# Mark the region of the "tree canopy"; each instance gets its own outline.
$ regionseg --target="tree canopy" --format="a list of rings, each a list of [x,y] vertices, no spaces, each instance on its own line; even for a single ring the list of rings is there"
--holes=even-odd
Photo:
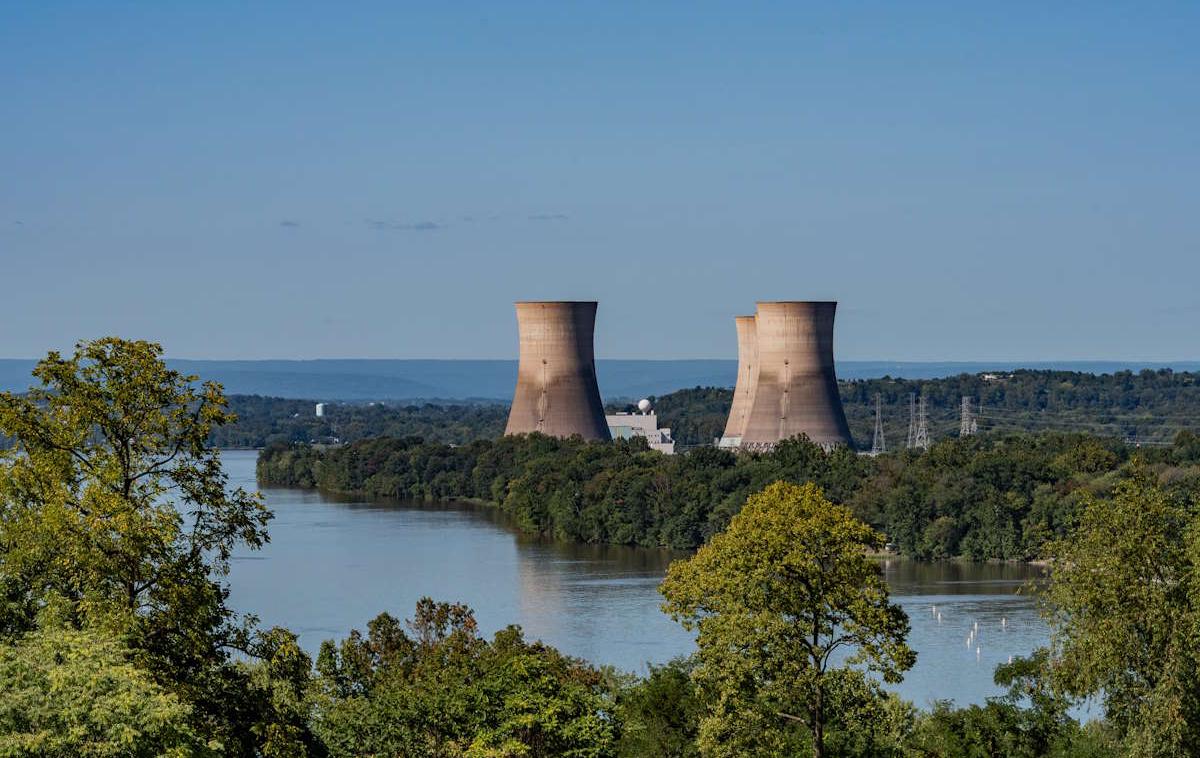
[[[1130,756],[1200,756],[1200,528],[1195,501],[1170,494],[1140,465],[1118,483],[1112,497],[1087,497],[1078,513],[1078,524],[1064,538],[1053,543],[1049,552],[1054,558],[1050,584],[1046,592],[1047,612],[1053,630],[1051,680],[1065,692],[1076,697],[1096,696],[1103,699],[1106,720],[1121,735]]]
[[[223,582],[234,549],[260,547],[267,539],[266,525],[271,515],[257,494],[229,488],[218,451],[206,445],[212,428],[232,421],[219,386],[167,369],[157,344],[108,338],[80,344],[69,358],[52,351],[33,371],[40,384],[24,395],[0,393],[0,431],[16,444],[0,453],[0,586],[0,637],[17,643],[52,612],[56,623],[66,629],[93,630],[123,642],[131,659],[154,683],[187,705],[194,729],[231,752],[252,752],[264,746],[264,732],[277,717],[267,690],[255,686],[245,666],[233,660],[233,652],[254,655],[265,641],[255,633],[253,619],[237,615],[227,605],[228,588]]]
[[[698,665],[693,676],[714,706],[701,718],[700,745],[707,755],[771,755],[795,748],[786,725],[800,723],[810,734],[814,756],[825,756],[826,724],[836,717],[849,726],[860,704],[869,704],[878,697],[863,672],[871,672],[888,682],[898,682],[916,658],[905,642],[910,625],[904,610],[891,602],[880,567],[867,553],[882,548],[884,537],[852,516],[848,509],[829,503],[815,485],[773,484],[751,498],[725,531],[715,537],[689,560],[673,562],[661,588],[667,612],[698,633]]]

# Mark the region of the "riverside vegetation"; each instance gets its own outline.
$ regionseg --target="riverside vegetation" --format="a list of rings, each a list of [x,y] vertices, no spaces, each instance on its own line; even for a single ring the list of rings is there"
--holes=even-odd
[[[1185,467],[1118,454],[1100,442],[1065,442],[1057,454],[1100,460],[1106,486],[1079,489],[1066,526],[1043,544],[1052,560],[1045,608],[1053,633],[1051,647],[996,671],[1009,693],[976,707],[918,710],[880,687],[903,676],[915,657],[907,646],[908,620],[867,555],[886,538],[822,491],[838,482],[763,482],[691,558],[673,563],[661,588],[667,611],[698,634],[698,652],[639,678],[596,667],[524,638],[514,626],[485,639],[466,606],[422,600],[406,623],[385,612],[340,642],[327,641],[313,662],[287,629],[267,629],[229,609],[225,576],[232,550],[265,544],[271,515],[256,494],[229,488],[209,434],[233,420],[219,388],[166,369],[156,344],[108,339],[80,344],[72,357],[51,353],[34,371],[39,385],[25,395],[0,394],[0,429],[12,443],[0,460],[0,755],[25,756],[780,756],[1200,756],[1200,641],[1200,520],[1196,501],[1167,467]],[[635,447],[585,445],[528,438],[496,451],[564,451],[584,459],[612,447],[633,458],[653,455]],[[1071,705],[1088,696],[1099,698],[1104,718],[1082,726],[1068,715]],[[831,461],[806,444],[793,443],[778,461]],[[836,648],[850,655],[838,665],[829,656]],[[1188,455],[1180,443],[1169,454]]]
[[[1110,494],[1134,456],[1172,496],[1189,497],[1200,491],[1200,438],[1184,430],[1170,447],[1135,449],[1119,440],[1073,433],[997,434],[944,439],[924,453],[909,450],[868,458],[843,448],[827,452],[803,439],[788,440],[767,454],[743,454],[703,447],[672,457],[649,451],[640,439],[597,444],[532,435],[483,440],[457,447],[426,442],[418,438],[377,438],[331,448],[276,445],[261,451],[258,467],[260,479],[266,485],[318,488],[328,492],[376,498],[471,499],[489,503],[508,515],[519,529],[567,540],[691,549],[724,530],[749,495],[776,481],[818,484],[832,501],[846,505],[856,517],[885,533],[898,551],[913,558],[1040,559],[1048,541],[1065,535],[1087,496]]]

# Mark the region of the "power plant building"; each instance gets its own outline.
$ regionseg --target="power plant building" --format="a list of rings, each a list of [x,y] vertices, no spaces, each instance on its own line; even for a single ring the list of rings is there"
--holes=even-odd
[[[638,437],[646,439],[649,448],[670,455],[675,453],[675,443],[671,435],[671,428],[659,428],[657,416],[649,399],[642,399],[637,405],[637,412],[620,412],[606,416],[606,422],[613,439],[627,439]]]
[[[853,445],[838,389],[833,354],[833,336],[836,302],[773,301],[758,303],[754,326],[754,364],[745,372],[751,383],[742,398],[749,397],[750,410],[744,421],[732,412],[727,427],[728,438],[741,437],[736,446],[749,449],[770,449],[780,441],[802,434],[827,449],[841,445]],[[739,390],[742,383],[743,336],[746,328],[739,319]]]
[[[719,442],[719,447],[740,447],[743,436],[753,403],[755,387],[758,379],[758,357],[756,323],[756,316],[737,316],[735,320],[738,344],[738,370],[733,399],[724,433]]]
[[[563,438],[578,435],[588,440],[610,440],[611,436],[605,417],[596,378],[593,339],[597,303],[593,301],[532,301],[516,303],[519,338],[518,377],[505,435],[539,432],[551,436]]]

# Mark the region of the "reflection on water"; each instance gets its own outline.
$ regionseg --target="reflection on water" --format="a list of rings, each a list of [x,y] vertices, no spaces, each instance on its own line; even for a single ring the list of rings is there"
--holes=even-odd
[[[272,489],[263,491],[275,517],[270,526],[271,542],[261,551],[238,554],[230,578],[234,607],[257,614],[264,626],[283,625],[299,633],[303,646],[314,652],[324,638],[341,638],[382,611],[406,618],[420,596],[470,604],[486,634],[513,622],[521,625],[529,638],[539,638],[570,654],[627,670],[643,671],[647,662],[660,663],[693,650],[693,638],[661,612],[657,586],[671,560],[682,555],[668,551],[552,542],[515,533],[492,508],[453,504],[383,504],[333,500],[314,492]],[[975,703],[1000,691],[991,683],[994,666],[1046,642],[1046,631],[1028,594],[1021,591],[1027,582],[1040,576],[1039,568],[1023,565],[930,564],[888,559],[883,568],[895,597],[912,618],[911,646],[919,652],[918,663],[896,690],[921,706],[936,698]],[[233,484],[254,489],[254,451],[227,451],[222,456]]]

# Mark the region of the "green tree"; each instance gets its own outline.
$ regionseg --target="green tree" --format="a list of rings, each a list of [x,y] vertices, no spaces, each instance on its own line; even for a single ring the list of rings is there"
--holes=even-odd
[[[256,691],[245,668],[231,663],[231,651],[254,652],[253,619],[240,618],[227,606],[228,587],[222,582],[235,547],[257,548],[267,540],[266,525],[271,515],[257,494],[228,489],[218,452],[205,445],[212,428],[231,422],[220,387],[167,369],[157,344],[108,338],[79,344],[70,358],[51,352],[33,371],[40,384],[24,395],[0,393],[0,431],[16,444],[0,454],[0,588],[0,635],[13,640],[34,629],[37,616],[51,603],[74,628],[102,628],[126,641],[133,654],[132,662],[190,706],[201,732],[217,739],[230,751],[252,752],[258,742],[251,725],[271,723],[270,698]]]
[[[618,727],[609,690],[601,673],[540,643],[526,643],[518,627],[507,627],[488,641],[479,636],[473,613],[465,605],[434,603],[423,598],[406,627],[386,613],[370,622],[366,636],[356,631],[340,644],[324,643],[316,664],[319,674],[314,686],[314,727],[333,756],[383,755],[428,758],[487,758],[571,756],[578,758],[601,758],[615,754]]]
[[[895,683],[916,660],[905,642],[910,626],[905,611],[891,602],[879,566],[866,553],[882,548],[885,537],[853,517],[847,508],[830,504],[814,484],[795,485],[779,482],[751,497],[724,533],[715,536],[690,559],[673,563],[661,588],[667,611],[689,629],[698,630],[698,664],[693,674],[709,708],[700,725],[700,745],[705,755],[793,754],[807,743],[818,758],[826,754],[826,728],[839,719],[850,722],[879,695],[869,686],[864,669]]]
[[[130,650],[102,630],[73,630],[52,626],[32,632],[13,645],[0,645],[0,756],[72,756],[115,757],[203,755],[209,751],[192,727],[190,707],[152,681],[146,672],[129,663]]]
[[[636,681],[624,688],[620,695],[619,704],[623,725],[618,754],[624,758],[640,758],[644,756],[660,756],[664,758],[690,758],[698,754],[696,743],[697,729],[702,707],[690,675],[692,667],[691,659],[676,659],[662,666],[651,666],[647,677]]]
[[[1053,682],[1072,697],[1102,696],[1108,722],[1122,738],[1128,754],[1136,756],[1200,756],[1200,525],[1195,518],[1195,506],[1163,490],[1149,471],[1136,462],[1109,498],[1085,496],[1075,529],[1048,549],[1053,560],[1050,584],[1045,596],[1052,632]]]
[[[1104,724],[1095,722],[1083,727],[1068,715],[1070,702],[1052,687],[1046,674],[1049,661],[1048,652],[1043,648],[1028,658],[1019,658],[1012,663],[997,666],[994,679],[996,684],[1007,687],[1006,695],[987,699],[984,705],[970,705],[956,710],[948,701],[937,701],[930,710],[919,714],[913,729],[905,739],[906,755],[923,758],[990,758],[998,755],[1013,758],[1113,758],[1119,753]]]

